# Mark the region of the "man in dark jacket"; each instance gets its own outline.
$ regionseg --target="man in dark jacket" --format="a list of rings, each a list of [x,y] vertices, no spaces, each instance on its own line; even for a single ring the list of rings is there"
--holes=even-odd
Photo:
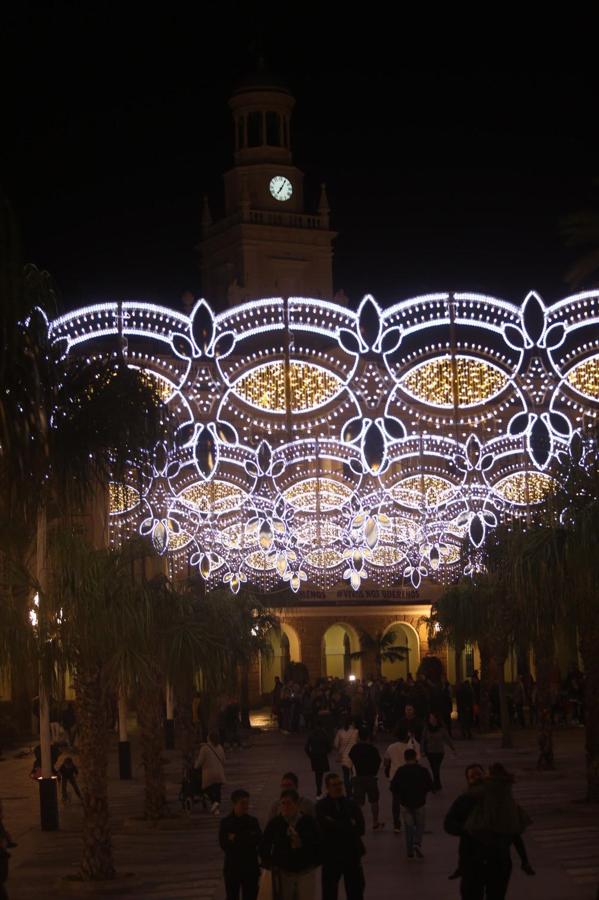
[[[322,786],[324,775],[329,769],[328,754],[332,751],[331,742],[327,733],[318,721],[316,725],[309,735],[305,745],[305,752],[309,756],[315,777],[316,793],[318,800],[322,795]]]
[[[406,732],[414,738],[419,743],[421,742],[423,727],[423,720],[417,716],[414,705],[410,702],[406,703],[403,717],[398,720],[396,732]]]
[[[427,769],[419,765],[416,750],[409,748],[404,751],[405,764],[397,769],[391,783],[391,789],[399,798],[401,814],[405,829],[407,854],[408,858],[423,857],[421,846],[425,824],[425,805],[427,793],[431,791],[433,786],[432,779]]]
[[[258,849],[262,835],[258,820],[248,814],[249,804],[249,793],[242,789],[233,791],[231,798],[233,808],[232,813],[220,822],[219,843],[225,854],[224,865],[224,876],[227,900],[239,900],[241,891],[243,900],[256,900],[258,892],[260,870],[258,859]]]
[[[313,900],[315,893],[315,872],[321,861],[320,835],[314,818],[302,814],[299,805],[300,799],[297,791],[290,789],[282,792],[280,802],[280,814],[274,817],[266,827],[261,844],[260,853],[263,866],[268,869],[272,869],[274,896],[293,897],[297,900]]]
[[[367,797],[371,807],[373,822],[373,830],[378,830],[384,827],[384,823],[379,822],[379,802],[378,773],[381,763],[381,757],[378,750],[371,741],[370,732],[365,728],[359,728],[359,741],[351,749],[349,754],[355,773],[352,784],[353,797],[358,805],[362,807]]]
[[[465,769],[468,789],[455,800],[445,818],[444,827],[446,832],[459,837],[459,873],[461,877],[460,888],[462,900],[501,900],[505,897],[512,869],[510,850],[512,839],[511,835],[487,835],[488,839],[483,842],[466,830],[466,823],[474,809],[480,801],[482,783],[485,776],[483,768],[478,764],[471,764]]]
[[[365,883],[361,860],[365,851],[362,839],[365,829],[364,818],[358,805],[352,800],[345,797],[342,778],[335,773],[329,773],[325,779],[327,795],[316,804],[316,820],[321,829],[323,862],[322,869],[322,900],[337,900],[339,881],[343,875],[347,900],[363,900]]]

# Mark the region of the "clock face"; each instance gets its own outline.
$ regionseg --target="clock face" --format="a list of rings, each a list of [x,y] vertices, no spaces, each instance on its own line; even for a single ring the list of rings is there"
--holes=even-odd
[[[286,201],[292,196],[293,190],[291,182],[285,176],[277,175],[271,179],[269,187],[272,197],[279,201]]]

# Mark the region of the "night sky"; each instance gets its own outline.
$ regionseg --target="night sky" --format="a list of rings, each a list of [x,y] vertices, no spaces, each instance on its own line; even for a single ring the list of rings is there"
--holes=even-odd
[[[544,69],[538,61],[505,52],[502,65],[480,55],[467,64],[458,52],[446,62],[432,52],[412,66],[399,46],[383,48],[358,21],[350,37],[339,42],[333,21],[291,26],[279,17],[260,16],[254,4],[199,4],[193,19],[180,10],[154,19],[147,5],[134,15],[132,5],[50,3],[21,5],[3,14],[2,31],[14,62],[3,100],[0,184],[9,198],[20,229],[24,258],[52,272],[65,309],[106,299],[144,299],[177,305],[184,290],[200,291],[196,255],[202,195],[207,192],[215,216],[222,205],[222,174],[232,161],[232,129],[227,100],[237,76],[250,68],[255,47],[261,48],[269,65],[289,86],[297,101],[292,126],[294,161],[305,173],[307,211],[316,207],[321,180],[327,184],[336,239],[334,289],[343,288],[354,305],[369,290],[384,304],[434,290],[476,290],[517,302],[534,287],[550,302],[570,292],[563,278],[576,253],[564,247],[559,224],[564,215],[597,202],[591,178],[598,175],[597,79],[590,66]]]

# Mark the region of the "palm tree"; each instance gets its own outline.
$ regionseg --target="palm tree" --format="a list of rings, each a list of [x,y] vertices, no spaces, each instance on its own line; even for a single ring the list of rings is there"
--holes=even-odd
[[[247,728],[251,727],[249,715],[249,673],[251,664],[260,656],[267,661],[271,659],[273,655],[271,638],[273,633],[279,632],[279,622],[277,617],[262,605],[256,595],[249,591],[243,591],[235,597],[229,593],[227,598],[234,625],[229,637],[228,644],[232,666],[231,675],[235,682],[239,673],[240,704],[242,725]]]
[[[351,659],[361,659],[374,657],[377,680],[382,677],[382,666],[383,662],[393,663],[407,659],[409,654],[409,647],[405,645],[396,645],[397,633],[392,629],[385,632],[378,632],[373,636],[362,629],[360,633],[360,639],[361,649],[350,654]]]
[[[449,646],[461,654],[467,644],[478,644],[481,663],[481,675],[479,713],[479,724],[482,732],[489,730],[489,698],[491,655],[488,624],[483,605],[480,601],[480,589],[472,578],[464,578],[455,584],[450,586],[433,606],[430,617],[426,621],[430,648]]]
[[[579,647],[586,678],[585,699],[585,735],[587,786],[587,800],[599,802],[599,663],[597,649],[599,645],[599,597],[597,587],[599,583],[599,453],[595,436],[584,453],[564,463],[562,470],[562,488],[558,500],[562,512],[561,519],[564,532],[565,598],[569,608],[564,611],[566,615],[574,613],[578,634]]]
[[[519,538],[513,545],[514,549],[506,577],[510,590],[518,606],[520,633],[526,635],[534,653],[536,672],[536,697],[539,753],[537,764],[538,769],[553,769],[555,765],[553,745],[553,726],[551,682],[555,667],[556,651],[555,641],[556,631],[564,619],[563,612],[565,595],[565,569],[564,565],[565,535],[563,530],[542,521],[518,532]]]
[[[52,644],[58,646],[60,665],[73,671],[76,697],[83,807],[83,850],[80,868],[81,878],[85,880],[112,879],[115,875],[112,853],[107,790],[107,771],[110,728],[108,698],[116,686],[118,667],[115,657],[120,646],[123,623],[136,620],[139,592],[133,573],[131,549],[95,549],[72,528],[55,531],[51,545],[53,568],[52,589],[48,598],[48,619],[55,622]]]
[[[5,307],[1,302],[3,319],[1,332],[10,361],[5,370],[4,389],[0,396],[0,484],[6,518],[18,515],[29,533],[29,546],[25,563],[30,572],[32,589],[39,596],[38,623],[40,674],[40,739],[42,755],[42,778],[40,782],[42,827],[58,828],[55,781],[51,777],[49,722],[49,667],[44,664],[48,649],[47,633],[53,629],[49,559],[47,548],[49,532],[63,516],[81,513],[89,501],[103,496],[109,473],[118,479],[141,446],[151,447],[162,431],[161,404],[152,387],[146,384],[118,352],[93,362],[64,355],[65,346],[50,343],[47,320],[39,305],[53,303],[54,297],[47,274],[29,267]],[[24,322],[20,317],[24,308],[34,308]]]

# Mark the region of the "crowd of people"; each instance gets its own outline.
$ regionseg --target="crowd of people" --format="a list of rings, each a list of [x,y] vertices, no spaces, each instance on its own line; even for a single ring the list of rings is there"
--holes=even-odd
[[[446,682],[436,685],[421,676],[394,683],[381,680],[369,684],[323,680],[313,686],[276,683],[271,710],[283,732],[306,731],[304,747],[314,778],[315,802],[301,792],[297,774],[287,771],[280,781],[280,792],[262,823],[249,814],[250,793],[242,788],[231,793],[231,812],[220,820],[219,841],[223,852],[227,900],[273,898],[277,900],[312,900],[319,869],[323,900],[336,900],[342,880],[348,900],[364,900],[365,878],[362,861],[367,820],[375,833],[386,827],[379,805],[382,779],[392,793],[392,831],[404,837],[406,859],[416,861],[423,858],[427,797],[442,790],[442,767],[446,751],[456,753],[452,733],[452,710],[455,700],[462,737],[467,741],[476,722],[476,683],[469,682],[472,699],[466,724],[460,706],[465,696],[455,696]],[[534,875],[522,836],[530,820],[511,795],[513,778],[499,762],[486,769],[473,762],[465,768],[466,790],[448,807],[443,825],[447,834],[459,837],[456,866],[447,878],[459,879],[462,900],[500,900],[505,897],[512,867],[510,850],[513,845],[525,874]],[[208,762],[208,769],[224,779],[225,754],[217,731],[212,733],[198,765]],[[210,809],[220,815],[220,784]],[[213,798],[216,788],[203,782]],[[391,733],[384,750],[378,746]]]
[[[263,825],[249,813],[250,792],[241,788],[231,793],[231,812],[220,821],[219,842],[224,854],[224,875],[227,900],[263,900],[312,900],[316,895],[316,879],[320,868],[322,900],[337,900],[340,883],[343,879],[347,900],[363,900],[366,882],[362,861],[366,826],[363,810],[366,800],[370,803],[374,831],[383,828],[378,812],[378,774],[382,759],[370,736],[363,728],[349,754],[354,769],[349,796],[341,774],[331,770],[324,775],[324,791],[314,803],[300,793],[298,776],[291,771],[282,775],[279,798],[272,804]],[[490,766],[487,772],[476,762],[465,767],[466,789],[451,805],[443,821],[446,833],[459,837],[456,868],[447,878],[459,879],[462,900],[501,900],[505,897],[512,869],[510,846],[515,846],[524,873],[534,876],[522,835],[530,820],[511,795],[513,778],[499,762]],[[427,794],[436,791],[434,777],[412,747],[406,748],[400,761],[391,755],[386,773],[391,774],[391,765],[397,764],[390,783],[400,818],[393,823],[397,832],[404,830],[407,860],[423,859]]]
[[[330,732],[336,730],[345,716],[363,720],[369,728],[392,732],[403,716],[406,705],[412,705],[420,719],[424,719],[429,711],[435,711],[451,736],[453,710],[457,713],[457,724],[462,738],[472,738],[472,732],[479,724],[481,701],[481,682],[478,671],[474,669],[473,674],[453,686],[445,679],[439,683],[430,682],[421,674],[414,678],[411,674],[394,681],[382,678],[367,682],[338,679],[322,679],[313,685],[289,681],[283,683],[277,676],[272,694],[272,714],[283,732],[309,730],[317,720]],[[554,724],[584,724],[584,700],[585,674],[573,666],[562,680],[557,672],[551,683],[551,708]],[[513,684],[507,686],[506,697],[511,722],[522,727],[534,726],[536,722],[536,682],[531,673],[519,675]],[[495,681],[489,688],[489,714],[491,727],[501,728],[499,685]]]

